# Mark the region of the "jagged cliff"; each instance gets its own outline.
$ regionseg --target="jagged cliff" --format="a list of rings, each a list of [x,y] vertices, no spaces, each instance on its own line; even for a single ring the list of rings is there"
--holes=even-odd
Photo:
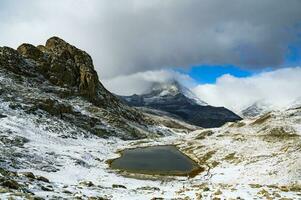
[[[123,104],[102,85],[94,68],[92,58],[85,52],[57,37],[53,37],[48,39],[45,45],[40,45],[36,47],[30,44],[22,44],[15,50],[8,47],[0,47],[0,75],[2,80],[0,84],[0,97],[2,101],[7,103],[11,108],[35,115],[41,114],[43,116],[46,114],[55,117],[93,134],[103,137],[115,136],[127,139],[131,139],[165,134],[157,127],[160,125],[149,117],[138,111]]]

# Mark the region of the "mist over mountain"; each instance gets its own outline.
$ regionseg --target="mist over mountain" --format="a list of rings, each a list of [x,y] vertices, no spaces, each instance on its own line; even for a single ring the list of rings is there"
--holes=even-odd
[[[231,111],[223,107],[214,107],[209,105],[198,97],[188,89],[180,84],[179,82],[173,80],[165,83],[154,83],[153,87],[145,94],[140,95],[124,96],[120,96],[128,105],[138,107],[145,107],[154,109],[164,111],[174,116],[191,124],[207,128],[214,127],[219,127],[227,122],[231,122],[236,121],[242,119]]]

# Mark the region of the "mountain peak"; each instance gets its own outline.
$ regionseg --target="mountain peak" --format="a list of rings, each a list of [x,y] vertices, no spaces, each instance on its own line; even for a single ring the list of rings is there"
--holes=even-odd
[[[124,102],[131,106],[138,107],[145,107],[154,110],[153,113],[158,113],[158,111],[162,111],[169,114],[171,116],[184,121],[188,123],[202,127],[210,128],[214,127],[218,127],[228,122],[236,121],[242,119],[231,111],[223,107],[214,107],[209,105],[200,99],[195,95],[187,88],[177,81],[168,81],[170,82],[159,83],[155,83],[147,94],[127,96],[120,97]]]
[[[208,104],[195,95],[191,90],[184,86],[176,80],[171,80],[171,81],[160,83],[158,82],[153,84],[152,88],[151,89],[151,93],[154,95],[162,97],[169,96],[175,96],[181,94],[183,95],[194,102],[195,103],[204,106],[208,105]]]
[[[45,45],[46,46],[40,45],[36,47],[33,45],[25,43],[21,45],[17,48],[18,53],[26,59],[30,59],[37,67],[37,71],[40,73],[52,83],[59,86],[76,88],[82,96],[88,97],[90,99],[94,101],[97,99],[97,92],[100,86],[102,87],[98,79],[97,73],[94,69],[93,63],[92,59],[90,55],[84,51],[79,49],[72,45],[68,43],[62,39],[55,36],[48,39]]]
[[[151,88],[151,92],[156,93],[158,93],[160,96],[173,95],[173,96],[178,94],[181,93],[181,89],[180,84],[176,81],[171,81],[169,82],[157,82],[153,84]]]

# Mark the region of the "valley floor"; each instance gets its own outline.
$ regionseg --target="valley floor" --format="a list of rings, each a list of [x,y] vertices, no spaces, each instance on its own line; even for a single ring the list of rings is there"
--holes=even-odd
[[[13,113],[1,119],[0,124],[2,128],[0,134],[0,170],[0,179],[7,179],[4,186],[0,188],[0,198],[5,199],[11,197],[15,199],[33,199],[39,197],[50,199],[74,198],[83,199],[153,199],[157,198],[172,199],[292,199],[301,199],[301,109],[294,109],[281,113],[269,113],[256,119],[227,124],[220,128],[198,130],[188,134],[180,133],[160,138],[126,141],[114,138],[101,139],[97,137],[74,132],[71,127],[64,127],[59,121],[47,121],[37,124],[35,117]],[[153,177],[121,173],[110,169],[106,160],[118,157],[117,151],[121,149],[163,144],[173,144],[200,164],[205,170],[194,178],[184,177]],[[64,135],[58,135],[55,128],[49,130],[45,124],[60,128]],[[11,111],[7,108],[6,113]],[[8,166],[12,168],[11,173]],[[16,169],[16,173],[12,172]]]

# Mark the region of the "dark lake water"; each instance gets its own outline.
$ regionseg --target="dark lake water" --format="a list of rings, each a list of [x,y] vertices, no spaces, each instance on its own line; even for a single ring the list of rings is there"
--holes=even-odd
[[[116,159],[111,162],[111,168],[116,169],[124,170],[130,172],[146,174],[174,175],[189,175],[193,171],[198,169],[197,163],[192,160],[187,156],[180,151],[174,146],[150,146],[152,147],[147,147],[132,149],[127,149],[121,152],[121,157]]]

